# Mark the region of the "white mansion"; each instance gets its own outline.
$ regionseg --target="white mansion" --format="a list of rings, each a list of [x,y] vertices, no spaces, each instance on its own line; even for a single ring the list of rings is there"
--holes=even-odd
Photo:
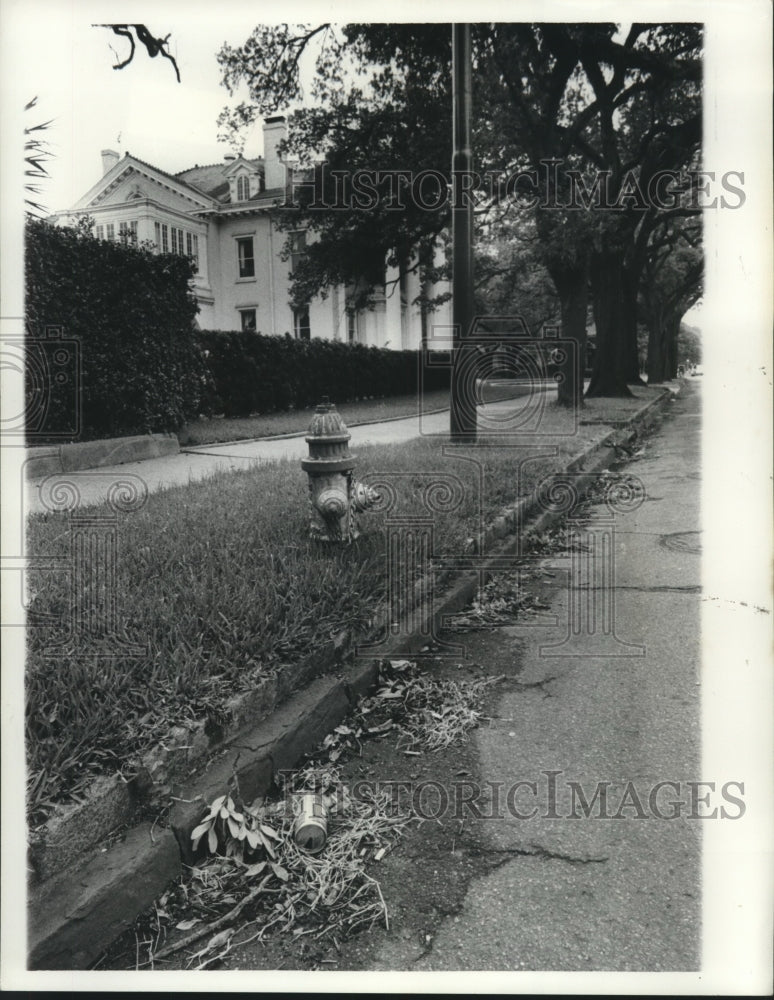
[[[325,299],[317,297],[304,309],[293,309],[288,299],[292,261],[279,258],[287,235],[277,229],[273,219],[274,209],[285,201],[287,168],[276,151],[286,132],[285,118],[281,116],[266,119],[263,127],[264,158],[225,157],[222,163],[194,167],[172,175],[127,153],[123,157],[111,150],[102,151],[103,176],[71,209],[56,216],[60,225],[86,214],[93,219],[97,238],[155,244],[158,253],[188,254],[196,259],[195,291],[199,305],[198,326],[203,329],[246,329],[260,332],[347,341],[395,349],[415,349],[421,344],[421,311],[413,302],[421,291],[417,273],[385,272],[386,285],[373,296],[371,308],[355,312],[348,308],[345,286],[330,288]],[[451,323],[448,305],[433,313],[432,324],[445,325]],[[302,254],[307,234],[301,230],[292,235],[296,251]]]

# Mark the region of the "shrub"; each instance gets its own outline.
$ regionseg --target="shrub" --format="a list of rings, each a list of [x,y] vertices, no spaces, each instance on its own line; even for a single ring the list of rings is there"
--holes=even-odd
[[[319,339],[296,340],[288,336],[266,336],[259,333],[240,331],[203,331],[196,334],[210,377],[209,388],[202,400],[201,410],[205,413],[221,412],[230,417],[313,406],[327,395],[337,404],[364,398],[404,395],[416,391],[418,384],[418,355],[416,351],[396,351]],[[426,391],[448,388],[448,369],[440,367],[427,369],[423,383]]]
[[[197,413],[206,373],[192,330],[198,305],[189,287],[193,274],[189,258],[154,254],[150,250],[95,240],[84,228],[55,227],[43,221],[30,219],[26,228],[25,267],[28,344],[46,336],[47,327],[61,327],[63,337],[77,344],[81,368],[79,390],[81,405],[80,433],[72,435],[83,439],[175,430]],[[72,421],[72,386],[50,377],[42,387],[48,402],[45,425],[28,426],[28,438],[32,444],[45,440],[46,431],[61,433]]]

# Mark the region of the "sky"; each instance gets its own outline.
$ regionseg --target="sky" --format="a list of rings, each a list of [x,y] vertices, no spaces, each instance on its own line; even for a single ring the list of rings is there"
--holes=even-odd
[[[216,56],[223,43],[242,44],[258,21],[280,20],[318,22],[332,17],[328,3],[288,0],[279,12],[274,8],[271,15],[244,0],[187,0],[185,5],[169,0],[149,4],[141,0],[1,0],[0,13],[6,45],[2,82],[4,114],[38,96],[37,109],[27,113],[25,125],[52,118],[52,126],[47,135],[54,157],[49,163],[50,178],[43,182],[39,201],[51,212],[69,209],[102,175],[101,149],[115,149],[122,155],[127,151],[173,174],[197,164],[216,163],[232,150],[217,139],[217,118],[224,106],[246,96],[230,97],[221,82]],[[128,52],[128,43],[95,23],[131,20],[144,22],[156,36],[171,32],[170,49],[179,64],[182,82],[178,84],[171,63],[161,57],[151,60],[139,44],[132,64],[117,72],[112,66]],[[336,4],[336,21],[385,17],[382,8],[345,2]],[[261,128],[258,122],[246,136],[245,154],[252,157],[263,153]],[[425,19],[445,20],[454,15],[453,6],[430,3],[421,11]],[[701,326],[701,303],[685,319]],[[416,16],[415,8],[404,6],[403,16]],[[391,16],[400,17],[401,4],[397,4]],[[586,5],[575,3],[576,13]]]
[[[160,57],[151,60],[139,44],[132,64],[117,72],[111,67],[129,52],[129,42],[91,23],[107,15],[84,4],[34,2],[14,12],[24,51],[36,51],[37,59],[19,61],[16,84],[29,99],[37,94],[39,106],[27,114],[30,122],[54,119],[47,136],[55,157],[49,162],[50,181],[44,182],[41,201],[52,211],[68,208],[102,176],[100,150],[108,148],[131,153],[171,173],[199,164],[218,162],[231,148],[217,141],[217,116],[230,97],[221,84],[216,55],[223,42],[244,43],[254,23],[247,4],[238,9],[225,8],[225,15],[213,16],[214,7],[195,4],[181,16],[182,8],[159,3],[154,17],[145,18],[149,30],[158,36],[171,32],[170,51],[176,58],[182,78],[178,84],[171,62]],[[260,124],[247,135],[245,153],[252,157],[263,151]]]

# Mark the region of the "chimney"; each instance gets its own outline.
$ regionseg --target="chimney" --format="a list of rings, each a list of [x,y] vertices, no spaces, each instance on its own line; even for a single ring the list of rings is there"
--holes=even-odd
[[[264,153],[265,189],[284,188],[286,181],[286,172],[284,163],[280,159],[277,150],[278,145],[286,138],[287,129],[285,116],[280,115],[265,119],[263,127]]]
[[[119,153],[113,150],[101,150],[103,172],[103,176],[109,172],[118,162],[120,158]]]

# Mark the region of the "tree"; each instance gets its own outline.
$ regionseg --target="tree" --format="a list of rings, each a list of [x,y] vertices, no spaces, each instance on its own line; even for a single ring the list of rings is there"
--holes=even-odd
[[[533,169],[550,162],[543,189],[544,203],[557,205],[570,188],[572,209],[588,208],[593,199],[603,211],[570,214],[558,225],[542,224],[547,257],[558,247],[556,236],[573,246],[551,270],[566,306],[566,322],[574,328],[586,311],[581,306],[586,273],[591,277],[598,347],[589,395],[627,395],[626,380],[638,381],[636,354],[636,310],[639,261],[625,267],[643,218],[650,206],[640,192],[658,172],[680,166],[694,154],[701,132],[700,107],[700,25],[632,25],[624,37],[617,25],[551,25],[494,25],[488,35],[496,71],[487,82],[496,95],[498,78],[505,83],[504,101],[510,104],[513,120],[512,133],[526,152]]]
[[[649,331],[647,369],[649,384],[661,382],[675,378],[677,371],[677,344],[682,318],[701,296],[703,273],[703,255],[701,245],[701,220],[681,220],[673,225],[665,223],[655,232],[645,270],[642,292],[645,316]]]
[[[522,316],[527,327],[533,335],[538,335],[546,325],[557,325],[561,324],[560,303],[553,280],[545,264],[542,245],[536,230],[534,215],[525,215],[514,223],[509,220],[495,230],[488,227],[479,233],[476,240],[477,257],[476,264],[475,297],[476,311],[478,315],[505,316],[516,313]]]
[[[256,28],[243,47],[224,46],[218,56],[224,83],[231,93],[246,83],[250,100],[221,114],[223,133],[238,149],[240,132],[260,114],[274,113],[301,96],[300,65],[302,54],[316,44],[314,105],[294,110],[284,151],[300,164],[293,183],[293,205],[279,215],[278,226],[286,231],[304,227],[315,235],[294,271],[292,294],[296,303],[304,302],[336,285],[349,286],[351,308],[367,308],[374,288],[383,283],[385,262],[404,273],[421,270],[425,287],[443,272],[436,267],[437,249],[442,246],[450,218],[445,196],[434,209],[430,202],[432,176],[428,175],[428,202],[420,206],[407,190],[407,165],[416,173],[442,170],[446,175],[451,157],[451,102],[448,77],[449,41],[432,25],[349,25],[339,29],[327,24],[316,27],[286,25]],[[355,67],[367,78],[363,84],[344,86],[344,76]],[[438,56],[434,61],[424,58],[433,51]]]
[[[625,268],[648,207],[637,194],[638,177],[691,158],[700,136],[701,29],[696,25],[634,25],[624,34],[616,24],[475,24],[473,50],[476,98],[476,170],[518,175],[515,193],[532,207],[514,206],[516,214],[534,213],[544,263],[561,301],[562,333],[577,344],[575,372],[566,371],[559,401],[567,402],[580,396],[588,285],[591,280],[598,343],[590,395],[626,395],[636,335],[638,259]],[[295,218],[316,231],[319,238],[296,282],[306,295],[365,271],[360,287],[365,298],[382,255],[397,264],[422,241],[434,246],[449,223],[448,204],[427,211],[412,198],[397,212],[395,176],[407,167],[450,177],[450,33],[447,25],[348,25],[340,29],[328,25],[259,28],[241,48],[224,47],[219,56],[229,91],[246,82],[251,100],[222,115],[222,124],[234,130],[301,97],[300,61],[303,53],[316,45],[315,106],[291,114],[288,152],[311,159],[323,149],[327,166],[352,174],[358,170],[381,171],[368,210],[358,214],[329,210],[307,197]],[[502,212],[514,189],[495,184],[479,212]]]

